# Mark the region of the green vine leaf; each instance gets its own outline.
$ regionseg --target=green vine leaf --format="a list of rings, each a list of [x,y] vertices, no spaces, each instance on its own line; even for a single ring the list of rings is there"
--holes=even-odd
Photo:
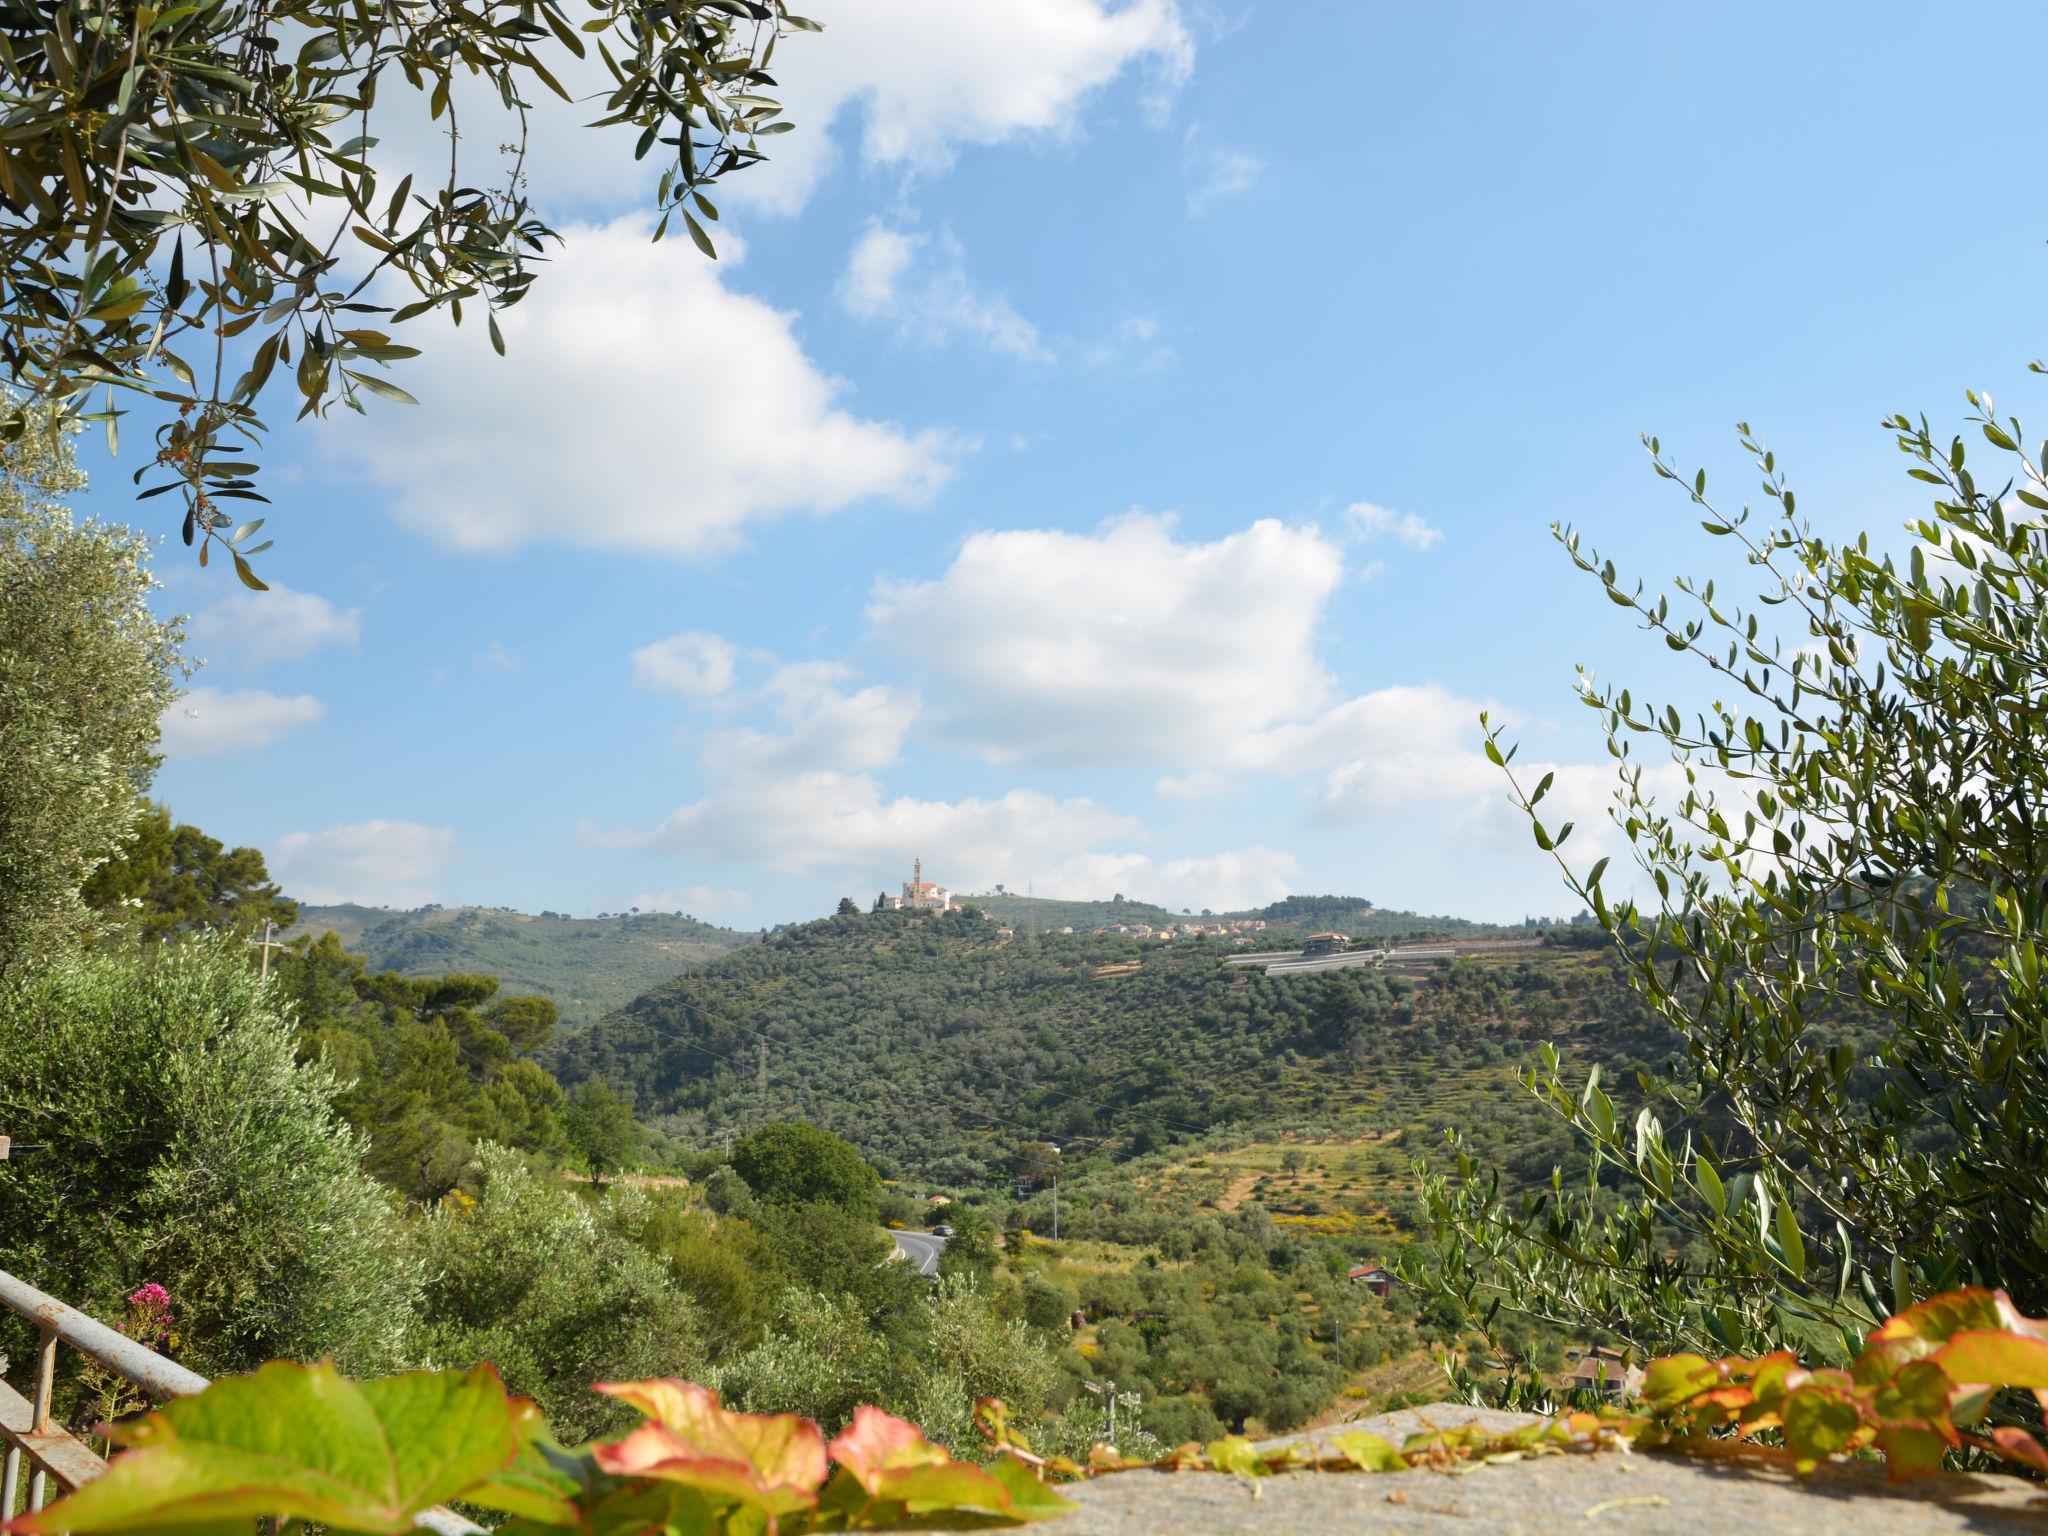
[[[416,1516],[474,1487],[509,1464],[521,1444],[514,1409],[494,1369],[486,1365],[467,1372],[417,1372],[360,1384],[347,1381],[331,1366],[271,1362],[250,1375],[223,1379],[198,1395],[168,1404],[121,1433],[132,1449],[114,1459],[105,1476],[9,1527],[20,1536],[226,1526],[268,1515],[371,1536],[398,1536],[411,1530]]]

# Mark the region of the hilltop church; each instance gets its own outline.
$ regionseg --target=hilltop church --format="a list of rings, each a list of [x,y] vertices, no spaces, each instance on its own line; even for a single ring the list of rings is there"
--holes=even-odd
[[[882,895],[878,903],[880,907],[890,910],[919,910],[943,912],[955,909],[950,889],[936,883],[923,881],[921,857],[914,861],[913,880],[903,883],[900,896]]]

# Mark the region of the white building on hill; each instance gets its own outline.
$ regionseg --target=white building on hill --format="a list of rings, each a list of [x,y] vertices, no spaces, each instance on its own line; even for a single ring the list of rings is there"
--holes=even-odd
[[[954,905],[951,891],[940,884],[923,881],[921,857],[914,861],[913,881],[903,883],[900,896],[883,896],[882,903],[885,908],[893,910],[909,909],[942,912],[951,910]]]

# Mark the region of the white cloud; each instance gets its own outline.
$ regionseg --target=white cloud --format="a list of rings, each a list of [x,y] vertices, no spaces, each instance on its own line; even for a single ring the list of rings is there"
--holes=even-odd
[[[854,772],[889,766],[900,758],[903,739],[920,707],[915,692],[877,684],[849,692],[840,686],[852,677],[850,670],[835,662],[804,662],[781,666],[762,690],[783,730],[768,733],[745,727],[714,733],[706,742],[705,765],[720,779],[741,779],[814,770]]]
[[[893,320],[901,336],[934,347],[960,337],[1021,360],[1045,362],[1053,358],[1034,324],[1019,313],[1006,297],[982,290],[967,276],[963,249],[953,237],[908,233],[874,222],[856,243],[837,289],[842,305],[859,318]]]
[[[204,686],[190,689],[171,704],[160,717],[161,749],[168,760],[198,758],[252,751],[267,747],[292,731],[324,717],[325,707],[311,695],[283,696],[260,689],[222,689]]]
[[[295,899],[315,904],[348,902],[409,908],[445,898],[442,878],[457,849],[454,829],[398,820],[377,819],[315,831],[293,832],[278,839],[270,851],[269,865],[281,886]]]
[[[239,590],[202,608],[188,623],[188,634],[195,649],[215,664],[231,662],[247,669],[302,657],[328,644],[354,647],[360,640],[361,608],[339,609],[322,596],[273,583],[267,592]]]
[[[631,217],[600,226],[571,226],[528,299],[499,315],[510,357],[495,357],[475,324],[444,338],[405,371],[405,383],[422,405],[378,410],[374,423],[335,435],[392,494],[395,516],[456,548],[505,551],[536,540],[692,556],[730,546],[753,524],[799,512],[828,513],[869,497],[921,499],[946,479],[955,447],[942,435],[857,417],[841,405],[841,385],[819,372],[794,338],[791,316],[724,287],[721,273],[740,258],[736,241],[715,266],[684,241],[649,242],[646,221]]]
[[[875,318],[895,313],[901,306],[900,283],[925,237],[906,233],[875,222],[866,229],[852,251],[838,289],[841,302],[853,314],[862,318]]]
[[[1488,705],[1433,685],[1388,687],[1349,699],[1319,714],[1261,732],[1247,743],[1246,757],[1263,768],[1323,775],[1323,805],[1334,811],[1380,811],[1403,805],[1464,800],[1505,784],[1484,756],[1477,716]]]
[[[1331,684],[1314,651],[1315,630],[1324,602],[1343,577],[1343,550],[1315,529],[1266,520],[1211,542],[1178,542],[1169,518],[1136,514],[1089,533],[1031,530],[980,533],[968,538],[950,568],[934,581],[879,584],[868,612],[877,636],[921,665],[936,691],[937,725],[993,761],[1158,762],[1172,766],[1228,761],[1242,751],[1248,736],[1326,705]]]
[[[1265,165],[1258,156],[1242,151],[1203,146],[1191,134],[1182,162],[1187,184],[1186,205],[1190,216],[1199,217],[1220,201],[1243,194],[1255,187]]]
[[[1197,770],[1184,776],[1163,776],[1156,781],[1155,792],[1162,799],[1194,803],[1216,799],[1226,792],[1229,782],[1222,774],[1209,770]]]
[[[1006,0],[1000,4],[961,3],[957,0],[816,0],[809,11],[827,28],[821,36],[792,36],[778,47],[773,69],[795,131],[774,141],[770,161],[734,178],[723,198],[790,214],[800,208],[837,162],[841,119],[862,112],[860,159],[868,167],[927,173],[943,170],[964,147],[995,144],[1024,135],[1072,135],[1084,98],[1132,68],[1149,65],[1155,82],[1170,89],[1192,68],[1193,46],[1174,0]]]
[[[1590,763],[1557,763],[1517,758],[1513,768],[1524,790],[1531,791],[1547,772],[1555,776],[1537,811],[1540,819],[1554,837],[1568,822],[1574,830],[1559,850],[1572,868],[1582,873],[1601,856],[1615,857],[1624,866],[1628,839],[1611,817],[1620,766],[1610,758]],[[1503,856],[1534,852],[1527,817],[1513,804],[1505,776],[1495,769],[1492,792],[1473,798],[1452,824],[1458,835],[1489,843]],[[1642,792],[1674,816],[1687,788],[1684,768],[1666,759],[1642,764]],[[1605,882],[1610,899],[1627,892],[1654,903],[1655,890],[1641,887],[1636,870],[1623,866]],[[1746,800],[1723,782],[1721,810],[1731,823],[1739,824]]]
[[[1414,513],[1399,512],[1366,502],[1351,504],[1346,513],[1347,520],[1360,539],[1389,537],[1412,549],[1426,552],[1442,540],[1443,532]]]
[[[1172,347],[1159,339],[1159,324],[1152,316],[1132,315],[1123,318],[1083,346],[1080,351],[1081,360],[1090,367],[1116,370],[1136,374],[1153,372],[1172,363],[1176,355]]]
[[[710,698],[726,692],[734,681],[737,647],[721,637],[703,632],[685,631],[635,650],[631,657],[634,679],[640,685],[693,698]]]
[[[721,783],[708,797],[672,812],[652,833],[615,840],[652,852],[762,865],[784,873],[864,873],[897,868],[911,852],[921,854],[934,870],[943,868],[955,888],[976,888],[999,879],[1026,878],[1012,873],[1034,862],[1049,862],[1135,830],[1129,821],[1086,799],[1057,800],[1032,790],[1013,790],[1000,797],[947,801],[888,795],[872,775],[815,770],[782,776],[738,777]]]
[[[491,640],[481,652],[473,653],[472,659],[477,665],[509,674],[517,674],[523,669],[523,660],[520,653],[497,640]]]
[[[752,906],[751,897],[741,889],[716,888],[703,884],[693,884],[635,896],[627,905],[643,912],[678,912],[704,920],[718,916],[730,917],[746,913]]]
[[[1225,854],[1158,861],[1141,853],[1092,853],[1070,857],[1034,883],[1039,894],[1100,900],[1117,893],[1177,910],[1240,910],[1267,905],[1294,891],[1300,863],[1292,854],[1264,847],[1253,847]]]

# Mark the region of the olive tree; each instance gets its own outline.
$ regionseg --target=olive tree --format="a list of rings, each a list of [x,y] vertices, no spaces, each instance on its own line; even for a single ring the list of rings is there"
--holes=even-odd
[[[769,69],[779,35],[815,27],[773,0],[229,0],[181,6],[121,0],[67,0],[63,5],[0,5],[0,205],[0,360],[27,395],[81,412],[100,385],[111,435],[114,389],[151,406],[158,423],[146,494],[179,493],[185,543],[224,549],[251,587],[254,527],[233,528],[223,504],[262,498],[254,484],[260,401],[273,377],[290,378],[301,416],[409,396],[381,370],[418,353],[384,329],[425,313],[483,309],[493,344],[504,350],[493,312],[525,296],[552,233],[528,195],[524,172],[528,111],[543,92],[575,101],[561,79],[597,84],[585,101],[594,123],[638,129],[634,153],[659,165],[657,239],[675,219],[709,256],[712,183],[762,158],[761,141],[786,129]],[[377,149],[394,115],[418,112],[446,134],[431,170],[397,164]],[[495,115],[466,133],[457,117],[478,99]],[[3,430],[19,435],[28,418],[16,409]]]
[[[19,1141],[45,1143],[45,1153],[0,1165],[0,1248],[7,1270],[97,1316],[120,1315],[122,1297],[151,1282],[168,1291],[177,1358],[206,1373],[247,1370],[274,1356],[308,1360],[331,1354],[347,1371],[374,1372],[404,1365],[421,1276],[401,1239],[394,1203],[360,1166],[365,1141],[335,1111],[340,1087],[324,1067],[297,1060],[297,1030],[276,988],[259,980],[239,939],[216,934],[178,945],[76,952],[0,982],[0,1121]]]
[[[79,893],[84,882],[125,845],[138,812],[138,797],[157,767],[158,718],[174,697],[182,633],[179,625],[152,616],[146,541],[128,530],[73,518],[60,499],[84,485],[72,456],[72,432],[45,410],[29,430],[0,446],[0,973],[47,955],[87,928],[92,915]]]
[[[1693,715],[1581,677],[1581,699],[1601,716],[1618,773],[1612,816],[1636,868],[1625,900],[1603,857],[1586,869],[1568,860],[1570,826],[1545,820],[1552,777],[1520,773],[1497,731],[1486,739],[1542,847],[1623,954],[1633,986],[1682,1042],[1665,1072],[1642,1079],[1632,1116],[1594,1076],[1577,1084],[1552,1050],[1528,1083],[1578,1131],[1589,1154],[1589,1179],[1519,1196],[1461,1154],[1457,1176],[1431,1176],[1427,1191],[1438,1240],[1432,1282],[1483,1315],[1499,1306],[1613,1331],[1647,1345],[1754,1351],[1784,1343],[1850,1352],[1870,1323],[1916,1298],[1964,1284],[2005,1286],[2029,1313],[2048,1305],[2048,976],[2041,951],[2048,869],[2048,448],[2029,454],[2019,423],[1972,393],[1971,436],[1942,441],[1924,417],[1887,420],[1912,477],[1935,488],[1932,505],[1894,550],[1867,536],[1834,543],[1802,519],[1775,454],[1744,426],[1741,439],[1762,477],[1765,514],[1726,510],[1647,439],[1657,473],[1681,488],[1709,535],[1736,542],[1762,586],[1757,606],[1737,605],[1704,581],[1653,597],[1560,528],[1569,557],[1663,646],[1703,667],[1722,700]],[[1649,772],[1640,745],[1676,764]]]

